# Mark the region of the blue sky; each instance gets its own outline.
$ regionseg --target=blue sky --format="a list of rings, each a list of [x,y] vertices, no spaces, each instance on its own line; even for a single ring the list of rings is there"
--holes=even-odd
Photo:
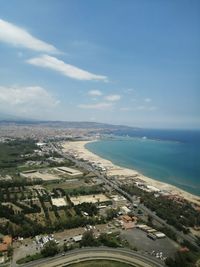
[[[200,2],[196,0],[136,0],[103,0],[99,1],[87,0],[82,1],[72,0],[28,0],[9,0],[0,2],[0,113],[12,114],[26,118],[61,120],[94,121],[154,128],[200,128],[200,80],[199,76],[200,62]]]

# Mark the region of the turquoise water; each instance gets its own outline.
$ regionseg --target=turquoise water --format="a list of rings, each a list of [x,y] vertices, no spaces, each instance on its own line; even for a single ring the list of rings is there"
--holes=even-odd
[[[125,167],[131,168],[136,170],[151,178],[171,184],[191,193],[200,196],[200,142],[183,142],[167,141],[138,138],[117,138],[113,140],[103,140],[87,144],[86,148],[100,156],[111,161],[115,164]]]

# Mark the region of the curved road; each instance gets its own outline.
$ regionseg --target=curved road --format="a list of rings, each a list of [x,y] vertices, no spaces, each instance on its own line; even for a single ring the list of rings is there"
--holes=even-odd
[[[97,260],[101,259],[112,260],[127,263],[135,267],[161,267],[166,266],[161,262],[151,256],[146,256],[130,250],[122,249],[116,249],[104,247],[105,248],[84,248],[76,250],[71,251],[65,254],[65,256],[59,255],[52,258],[47,258],[43,259],[33,262],[28,263],[21,266],[32,267],[62,267],[67,266],[71,264],[89,260]]]

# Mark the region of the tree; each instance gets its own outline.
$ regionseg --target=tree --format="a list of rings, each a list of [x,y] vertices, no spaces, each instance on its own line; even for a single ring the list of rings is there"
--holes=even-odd
[[[89,246],[97,246],[98,244],[97,240],[96,240],[92,231],[88,231],[84,233],[80,244],[82,246],[86,246],[84,247]]]
[[[100,233],[99,239],[100,243],[105,246],[112,247],[118,247],[118,243],[115,237],[111,236],[107,235],[109,234],[103,233],[101,235]]]
[[[52,240],[48,242],[43,246],[45,247],[41,250],[41,254],[45,257],[53,256],[57,254],[59,251],[59,249],[55,241]]]
[[[175,255],[174,259],[170,258],[167,258],[165,262],[167,266],[172,267],[195,267],[195,256],[194,258],[190,252],[186,252],[180,253],[182,252],[176,252]]]
[[[117,216],[118,211],[115,209],[108,209],[107,211],[106,209],[107,220],[110,220]]]
[[[7,251],[7,255],[8,257],[12,257],[13,255],[13,247],[11,246],[9,246]]]

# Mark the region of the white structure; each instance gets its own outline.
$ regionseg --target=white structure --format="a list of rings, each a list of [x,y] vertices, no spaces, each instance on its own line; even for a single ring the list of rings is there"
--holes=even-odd
[[[35,144],[39,147],[45,146],[47,144],[40,142],[39,142]]]
[[[113,204],[114,207],[117,208],[123,206],[125,206],[127,203],[127,201],[125,197],[118,195],[114,195],[112,196],[111,196]]]
[[[63,167],[59,167],[54,169],[58,170],[56,171],[61,171],[62,173],[66,173],[68,175],[73,177],[80,176],[83,174],[83,173],[78,170],[72,169],[73,168]]]
[[[164,233],[160,232],[154,232],[156,233],[152,233],[158,238],[165,238],[166,236]]]
[[[73,241],[78,242],[80,242],[81,241],[83,236],[82,235],[78,235],[73,237]]]
[[[160,192],[160,189],[157,188],[153,186],[149,185],[147,185],[147,189],[151,192]]]
[[[126,214],[131,212],[131,210],[125,206],[121,207],[121,209],[122,213]]]

